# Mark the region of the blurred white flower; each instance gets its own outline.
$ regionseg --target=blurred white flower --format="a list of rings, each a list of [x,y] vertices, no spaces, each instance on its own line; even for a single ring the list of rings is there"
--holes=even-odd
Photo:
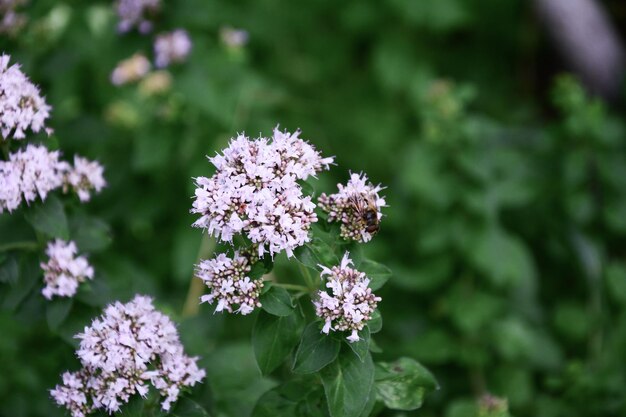
[[[89,161],[88,159],[78,156],[74,156],[74,165],[66,171],[64,178],[64,186],[66,189],[69,185],[76,192],[81,202],[86,202],[90,200],[91,196],[90,191],[94,190],[99,193],[106,185],[103,175],[104,168],[96,161]]]
[[[261,258],[267,251],[272,255],[284,250],[290,257],[295,248],[310,240],[308,233],[312,223],[316,222],[315,206],[310,197],[304,195],[298,180],[305,180],[323,169],[328,169],[334,158],[322,158],[312,145],[299,138],[300,131],[294,133],[282,132],[276,128],[272,139],[262,138],[251,140],[243,134],[234,138],[223,152],[209,159],[216,168],[216,172],[211,178],[201,177],[196,179],[197,188],[191,212],[202,215],[192,226],[203,228],[223,241],[231,242],[235,234],[243,234],[258,246],[258,253]]]
[[[212,259],[201,261],[196,270],[196,274],[206,285],[210,290],[210,294],[201,296],[201,302],[212,304],[217,301],[216,312],[227,311],[240,313],[245,316],[250,313],[257,307],[262,306],[258,299],[263,285],[263,280],[252,280],[248,275],[251,270],[250,260],[236,251],[232,259],[222,253]]]
[[[352,332],[346,339],[352,343],[359,340],[358,331],[362,330],[371,317],[381,298],[372,293],[368,286],[370,281],[364,273],[349,267],[353,263],[346,252],[339,266],[335,266],[330,269],[320,264],[322,269],[321,276],[326,276],[326,286],[332,292],[318,291],[318,299],[314,301],[317,315],[325,322],[322,331],[327,334],[331,331],[348,331]]]
[[[150,62],[144,55],[137,53],[127,59],[120,61],[111,74],[111,82],[117,86],[137,81],[143,78],[150,70],[151,66]]]
[[[154,44],[155,60],[155,66],[159,68],[166,67],[172,63],[179,63],[184,61],[190,52],[192,47],[192,43],[187,31],[180,29],[178,29],[171,32],[161,34],[157,36]]]
[[[205,371],[197,367],[198,358],[186,356],[175,325],[168,317],[154,309],[151,298],[139,295],[126,304],[116,302],[106,307],[103,315],[93,321],[91,326],[85,328],[84,332],[76,335],[81,344],[76,352],[83,368],[76,372],[64,372],[63,383],[51,390],[51,395],[58,405],[66,406],[73,417],[82,417],[102,408],[110,414],[119,411],[121,405],[128,402],[131,396],[137,394],[145,398],[151,384],[164,398],[161,404],[163,411],[169,411],[172,404],[178,397],[182,388],[193,386],[205,377]]]
[[[59,160],[60,151],[50,151],[44,146],[28,144],[26,148],[9,155],[9,161],[0,161],[0,214],[5,210],[11,212],[18,208],[23,201],[30,203],[38,197],[43,201],[47,198],[48,193],[62,186],[66,190],[70,188],[75,191],[82,202],[89,201],[91,189],[99,192],[106,184],[103,175],[103,168],[99,163],[90,161],[76,155],[73,167],[66,162]]]
[[[230,48],[238,48],[242,47],[246,45],[249,39],[249,35],[247,31],[242,29],[236,29],[229,26],[225,26],[220,29],[219,33],[220,35],[220,39],[223,44]]]
[[[36,133],[45,128],[45,121],[49,116],[51,108],[40,94],[39,88],[32,83],[20,69],[19,63],[9,66],[10,56],[2,54],[0,58],[0,133],[5,141],[10,137],[17,139],[24,139],[27,128]],[[50,129],[45,129],[50,134]]]
[[[6,209],[11,212],[17,208],[24,199],[27,203],[33,202],[38,196],[41,200],[45,200],[49,192],[63,185],[63,172],[66,168],[67,164],[59,160],[59,151],[48,151],[44,146],[28,145],[25,149],[9,155],[9,161],[0,161],[0,184],[4,185],[0,189],[0,214]]]
[[[161,0],[117,0],[115,4],[115,8],[119,18],[118,29],[121,32],[127,32],[136,26],[140,33],[149,33],[152,29],[152,24],[149,18],[151,14],[155,14],[159,9],[161,4]]]
[[[328,222],[341,222],[341,237],[347,240],[353,240],[367,243],[373,237],[367,226],[378,225],[382,217],[381,208],[386,206],[385,199],[378,194],[384,187],[372,185],[365,174],[358,174],[352,173],[346,185],[338,184],[338,192],[330,195],[323,193],[318,197],[318,203],[321,209],[328,213]]]
[[[44,281],[46,285],[42,292],[45,298],[49,300],[54,296],[67,297],[71,297],[75,295],[79,284],[88,279],[93,279],[94,271],[84,256],[76,256],[78,251],[75,242],[68,242],[58,239],[48,243],[46,253],[49,258],[47,262],[40,265],[44,272]]]

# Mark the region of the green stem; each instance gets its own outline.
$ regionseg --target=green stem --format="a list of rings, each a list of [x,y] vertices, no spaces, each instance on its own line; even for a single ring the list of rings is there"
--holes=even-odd
[[[315,281],[308,268],[301,264],[298,264],[303,277],[309,292],[316,290],[318,286]]]
[[[307,293],[311,291],[308,287],[300,285],[295,284],[283,283],[279,283],[273,282],[272,285],[274,286],[283,288],[289,290],[298,291],[302,292]]]
[[[13,242],[0,245],[0,252],[12,250],[20,250],[18,249],[34,251],[38,249],[40,245],[36,242],[28,241],[23,241],[19,242]]]
[[[1,147],[3,155],[5,160],[9,160],[9,147],[10,147],[8,139],[5,139],[2,143]]]
[[[195,317],[199,311],[200,298],[204,291],[204,282],[195,276],[195,270],[191,277],[190,284],[184,305],[181,314],[183,318]],[[206,258],[213,253],[216,244],[215,239],[211,237],[208,233],[205,233],[200,246],[195,264],[198,264],[201,260]]]

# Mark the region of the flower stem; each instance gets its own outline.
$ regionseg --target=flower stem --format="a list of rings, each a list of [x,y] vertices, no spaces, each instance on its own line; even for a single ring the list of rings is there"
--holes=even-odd
[[[304,265],[300,264],[299,263],[299,268],[302,274],[307,287],[309,292],[316,290],[318,286],[316,284],[314,279],[309,270]]]
[[[31,241],[21,241],[16,242],[12,242],[4,244],[0,244],[0,252],[12,250],[18,250],[20,249],[25,250],[29,250],[33,251],[39,248],[39,243]]]
[[[281,287],[288,290],[298,291],[307,293],[311,292],[310,288],[301,285],[285,283],[279,283],[273,282],[272,285],[277,287]]]
[[[196,316],[198,314],[200,302],[199,299],[204,291],[204,282],[195,276],[195,269],[192,275],[188,291],[184,305],[181,314],[183,318],[188,318]],[[196,264],[213,253],[216,245],[215,239],[207,233],[204,234],[197,256]]]

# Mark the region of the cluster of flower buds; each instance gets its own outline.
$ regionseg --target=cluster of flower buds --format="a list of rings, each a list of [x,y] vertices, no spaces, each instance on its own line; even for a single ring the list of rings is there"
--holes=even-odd
[[[19,64],[9,65],[10,55],[0,55],[0,134],[5,141],[10,137],[17,139],[23,139],[28,128],[36,133],[45,128],[45,121],[49,116],[51,108],[40,94],[39,88],[31,82],[21,70]]]
[[[331,290],[332,294],[325,291],[318,291],[318,299],[314,301],[317,315],[325,322],[322,331],[327,334],[331,331],[348,331],[352,332],[346,339],[351,342],[359,341],[358,331],[362,330],[368,321],[372,318],[372,314],[381,298],[376,296],[368,286],[370,281],[364,273],[349,267],[353,263],[347,252],[343,258],[340,265],[330,268],[320,265],[322,269],[321,276],[326,276],[326,287]]]
[[[152,29],[152,24],[149,18],[150,14],[154,14],[159,10],[161,1],[159,0],[117,0],[115,8],[119,18],[118,29],[121,32],[127,32],[136,27],[137,27],[140,33],[149,33]]]
[[[352,173],[346,185],[338,184],[338,192],[330,195],[321,194],[317,201],[321,209],[328,213],[328,222],[341,222],[340,233],[342,238],[367,243],[378,230],[380,220],[382,217],[381,208],[385,206],[385,200],[377,194],[384,188],[379,185],[374,187],[369,181],[366,175]]]
[[[182,29],[178,29],[171,32],[161,34],[157,36],[154,44],[155,62],[155,66],[159,68],[163,68],[168,66],[172,63],[177,63],[184,62],[191,50],[192,46],[191,40],[187,32]]]
[[[150,61],[142,54],[137,53],[127,59],[120,61],[111,74],[111,82],[117,86],[126,84],[140,80],[150,71],[151,67]]]
[[[76,156],[73,168],[69,163],[59,160],[59,151],[50,151],[43,146],[29,145],[27,147],[9,155],[9,161],[0,161],[0,214],[6,209],[10,212],[19,207],[22,201],[33,202],[38,196],[41,200],[45,200],[49,192],[60,187],[73,189],[78,195],[81,201],[89,201],[91,189],[99,192],[106,184],[103,175],[103,169],[101,165]]]
[[[44,280],[46,287],[41,291],[45,298],[50,299],[54,296],[67,297],[71,297],[75,294],[80,283],[88,279],[93,279],[94,271],[84,256],[80,256],[76,257],[78,251],[75,242],[68,242],[58,239],[48,244],[46,252],[49,258],[46,263],[41,263],[41,267],[44,272]]]
[[[264,138],[252,140],[242,134],[234,138],[223,152],[209,159],[216,168],[216,172],[211,178],[201,177],[196,179],[197,188],[191,212],[202,215],[192,226],[206,229],[223,241],[231,242],[235,234],[243,234],[258,247],[258,253],[261,258],[267,251],[272,255],[284,250],[290,257],[295,248],[309,241],[308,231],[317,218],[314,212],[315,205],[309,196],[304,196],[299,180],[304,180],[329,167],[334,158],[323,158],[314,147],[299,137],[299,130],[293,134],[282,132],[276,128],[272,139]]]
[[[196,267],[196,276],[203,280],[205,284],[209,289],[210,293],[201,297],[201,302],[207,302],[211,304],[217,300],[216,312],[226,311],[239,313],[245,315],[251,313],[256,307],[260,307],[259,297],[263,284],[262,279],[253,280],[249,276],[253,259],[245,254],[235,252],[232,259],[222,253],[211,259],[201,261]]]
[[[137,393],[145,397],[152,385],[163,396],[162,409],[168,411],[179,396],[181,389],[195,385],[205,377],[205,371],[197,367],[197,358],[185,355],[175,324],[165,315],[155,310],[151,298],[144,296],[136,296],[133,300],[125,304],[117,302],[106,307],[103,315],[93,321],[92,325],[76,336],[81,341],[77,354],[83,368],[76,372],[65,372],[62,377],[63,383],[51,390],[51,395],[58,405],[65,406],[73,417],[83,417],[99,409],[103,409],[110,413],[119,411],[121,405],[128,402],[133,395]]]

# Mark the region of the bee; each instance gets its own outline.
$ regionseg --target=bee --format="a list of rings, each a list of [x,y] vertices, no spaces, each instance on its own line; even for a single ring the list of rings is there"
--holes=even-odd
[[[351,196],[349,200],[350,205],[353,211],[360,219],[364,223],[366,232],[374,236],[380,229],[378,214],[378,209],[375,198],[372,196],[362,197],[364,196]]]

